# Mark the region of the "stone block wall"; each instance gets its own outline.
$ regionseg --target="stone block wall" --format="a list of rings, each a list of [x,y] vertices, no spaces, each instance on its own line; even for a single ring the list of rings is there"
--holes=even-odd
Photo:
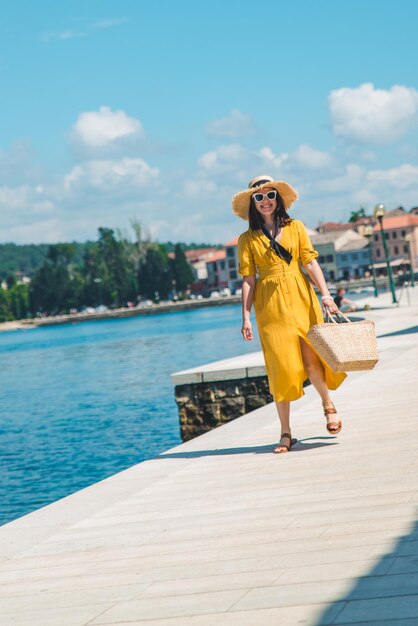
[[[175,398],[179,409],[180,429],[182,440],[186,441],[239,417],[268,403],[273,402],[269,390],[267,376],[254,377],[232,380],[197,383],[182,384],[175,387]]]

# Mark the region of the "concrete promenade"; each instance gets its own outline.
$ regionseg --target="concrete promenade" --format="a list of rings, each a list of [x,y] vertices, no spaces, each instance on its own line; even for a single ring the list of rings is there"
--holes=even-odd
[[[399,308],[390,306],[390,295],[367,299],[379,308],[364,315],[376,320],[381,360],[373,371],[353,373],[333,396],[344,425],[338,438],[327,433],[320,403],[312,387],[307,387],[305,396],[293,405],[292,429],[299,442],[288,455],[271,454],[280,433],[274,405],[268,405],[237,420],[0,528],[0,625],[5,626],[84,626],[88,625],[139,626],[322,626],[330,624],[357,626],[418,626],[418,289],[411,290],[409,307],[405,292]]]

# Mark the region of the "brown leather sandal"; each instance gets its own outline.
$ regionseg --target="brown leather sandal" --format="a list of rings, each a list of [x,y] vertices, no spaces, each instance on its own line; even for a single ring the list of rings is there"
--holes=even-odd
[[[289,446],[285,444],[280,443],[276,446],[273,451],[275,454],[279,454],[287,452],[291,449],[291,447],[297,443],[297,439],[296,438],[292,438],[290,433],[282,433],[281,435],[280,442],[284,438],[288,438],[290,442]],[[279,450],[279,448],[286,448],[286,452],[285,450]]]
[[[342,423],[340,419],[337,421],[332,422],[327,422],[326,426],[329,433],[332,434],[337,434],[341,431],[342,427]],[[324,408],[324,414],[326,418],[327,416],[333,414],[337,414],[337,410],[336,410],[334,405],[331,407]]]

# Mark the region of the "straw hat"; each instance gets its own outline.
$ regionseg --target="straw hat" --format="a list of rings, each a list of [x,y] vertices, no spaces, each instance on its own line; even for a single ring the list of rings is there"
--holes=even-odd
[[[285,208],[289,209],[293,202],[297,200],[298,196],[297,192],[287,183],[283,181],[274,181],[272,177],[265,175],[264,175],[253,178],[249,183],[247,189],[234,195],[232,201],[232,209],[235,214],[245,220],[248,220],[250,200],[252,195],[264,188],[269,187],[277,190],[283,201]]]

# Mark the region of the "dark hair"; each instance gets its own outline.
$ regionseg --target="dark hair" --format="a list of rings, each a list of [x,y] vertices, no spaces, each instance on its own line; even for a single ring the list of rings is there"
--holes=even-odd
[[[275,224],[281,227],[285,226],[294,220],[290,217],[287,212],[281,195],[277,191],[276,197],[276,201],[277,205],[273,217]],[[249,226],[251,230],[260,230],[263,218],[256,209],[254,201],[252,194],[250,198],[249,213]]]

